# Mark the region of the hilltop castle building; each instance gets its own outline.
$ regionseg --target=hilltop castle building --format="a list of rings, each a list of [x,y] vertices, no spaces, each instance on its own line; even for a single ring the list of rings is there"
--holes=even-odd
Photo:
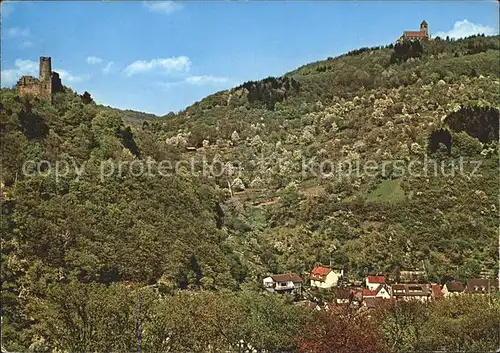
[[[405,40],[428,40],[429,38],[428,29],[428,25],[426,21],[425,20],[421,22],[420,27],[420,31],[404,31],[402,36],[398,39],[397,43],[401,43]]]
[[[28,96],[51,100],[53,92],[54,93],[63,91],[63,87],[58,73],[52,71],[51,62],[51,57],[40,57],[39,66],[39,77],[38,79],[32,76],[22,76],[17,83],[16,88],[19,96],[24,97]]]

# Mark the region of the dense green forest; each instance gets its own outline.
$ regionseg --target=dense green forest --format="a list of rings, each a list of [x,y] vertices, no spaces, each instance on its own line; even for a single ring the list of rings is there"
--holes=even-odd
[[[427,280],[440,283],[480,276],[496,277],[498,272],[500,37],[475,36],[455,41],[437,39],[424,43],[360,49],[338,57],[308,64],[278,78],[270,77],[211,95],[180,112],[156,117],[96,105],[88,95],[79,95],[68,87],[49,101],[19,98],[14,89],[2,89],[0,114],[2,199],[1,238],[2,316],[3,346],[12,351],[129,351],[137,349],[137,322],[141,322],[143,350],[150,352],[219,351],[243,349],[241,345],[267,351],[292,350],[327,353],[329,348],[317,342],[350,340],[357,352],[369,351],[368,342],[381,351],[404,351],[420,349],[489,350],[498,348],[499,338],[495,323],[500,318],[498,298],[479,299],[459,298],[426,305],[398,303],[376,311],[381,318],[371,331],[373,317],[344,311],[316,312],[291,303],[292,299],[260,294],[261,279],[271,273],[295,272],[306,276],[315,264],[329,264],[347,270],[349,283],[359,283],[367,273],[381,272],[391,276],[400,268],[425,270]],[[337,166],[336,162],[365,164],[392,162],[376,173],[353,173]],[[171,170],[164,176],[160,162],[168,160]],[[328,329],[318,332],[318,322]],[[409,164],[421,166],[408,172]]]

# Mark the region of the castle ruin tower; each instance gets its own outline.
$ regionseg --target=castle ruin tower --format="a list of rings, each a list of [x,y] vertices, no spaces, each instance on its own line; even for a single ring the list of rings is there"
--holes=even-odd
[[[40,57],[39,64],[39,80],[42,82],[50,81],[52,69],[51,66],[51,58],[49,57]]]
[[[39,79],[40,83],[39,84],[40,96],[46,98],[51,98],[52,92],[52,76],[51,57],[40,57],[39,66]]]
[[[426,36],[428,36],[428,23],[424,20],[423,20],[420,25],[420,32],[425,33]]]
[[[42,99],[46,99],[52,102],[52,95],[55,93],[64,91],[59,74],[52,71],[51,62],[51,57],[40,57],[39,62],[39,78],[37,79],[32,76],[23,76],[17,81],[16,88],[20,97],[25,97],[29,96]]]

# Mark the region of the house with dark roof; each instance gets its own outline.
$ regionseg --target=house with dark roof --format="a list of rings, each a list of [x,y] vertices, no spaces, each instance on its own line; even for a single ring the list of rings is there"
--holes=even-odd
[[[326,288],[337,287],[339,282],[343,275],[343,270],[336,270],[330,267],[322,266],[317,266],[311,271],[309,279],[310,279],[310,283],[311,287],[322,288]]]
[[[455,295],[461,294],[463,293],[465,289],[464,285],[460,282],[456,281],[451,281],[446,283],[445,283],[442,288],[442,292],[444,297],[449,297]]]
[[[488,294],[495,293],[498,289],[498,281],[491,279],[467,279],[465,289],[465,293],[474,294]]]
[[[353,292],[348,288],[338,288],[334,290],[335,298],[335,302],[338,304],[347,304],[351,302],[354,298],[354,292]]]
[[[394,284],[391,286],[391,290],[393,298],[400,300],[410,301],[411,300],[417,300],[423,302],[431,299],[432,295],[431,290],[429,289],[427,284]]]
[[[287,274],[278,274],[269,276],[263,279],[263,284],[265,289],[270,292],[275,293],[300,293],[302,288],[303,280],[300,276],[295,273],[289,273]]]

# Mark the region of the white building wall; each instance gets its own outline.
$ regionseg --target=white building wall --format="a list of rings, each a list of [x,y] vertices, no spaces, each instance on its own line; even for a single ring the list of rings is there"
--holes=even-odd
[[[388,291],[387,291],[385,287],[384,287],[377,293],[375,297],[386,299],[390,299],[391,297],[391,296]]]
[[[330,271],[327,276],[325,282],[328,286],[327,288],[330,288],[334,286],[336,287],[340,278],[342,277],[342,271]]]
[[[276,287],[275,287],[276,289],[285,288],[290,288],[294,287],[294,285],[293,281],[288,281],[284,282],[276,282]],[[285,283],[285,285],[283,286],[280,284]]]
[[[377,289],[380,284],[378,283],[372,283],[368,281],[368,278],[366,281],[366,285],[369,290],[373,290]]]
[[[326,288],[324,289],[335,287],[337,286],[338,281],[342,276],[342,271],[330,271],[327,276],[326,275],[325,281],[320,281],[311,279],[310,282],[311,287]]]

